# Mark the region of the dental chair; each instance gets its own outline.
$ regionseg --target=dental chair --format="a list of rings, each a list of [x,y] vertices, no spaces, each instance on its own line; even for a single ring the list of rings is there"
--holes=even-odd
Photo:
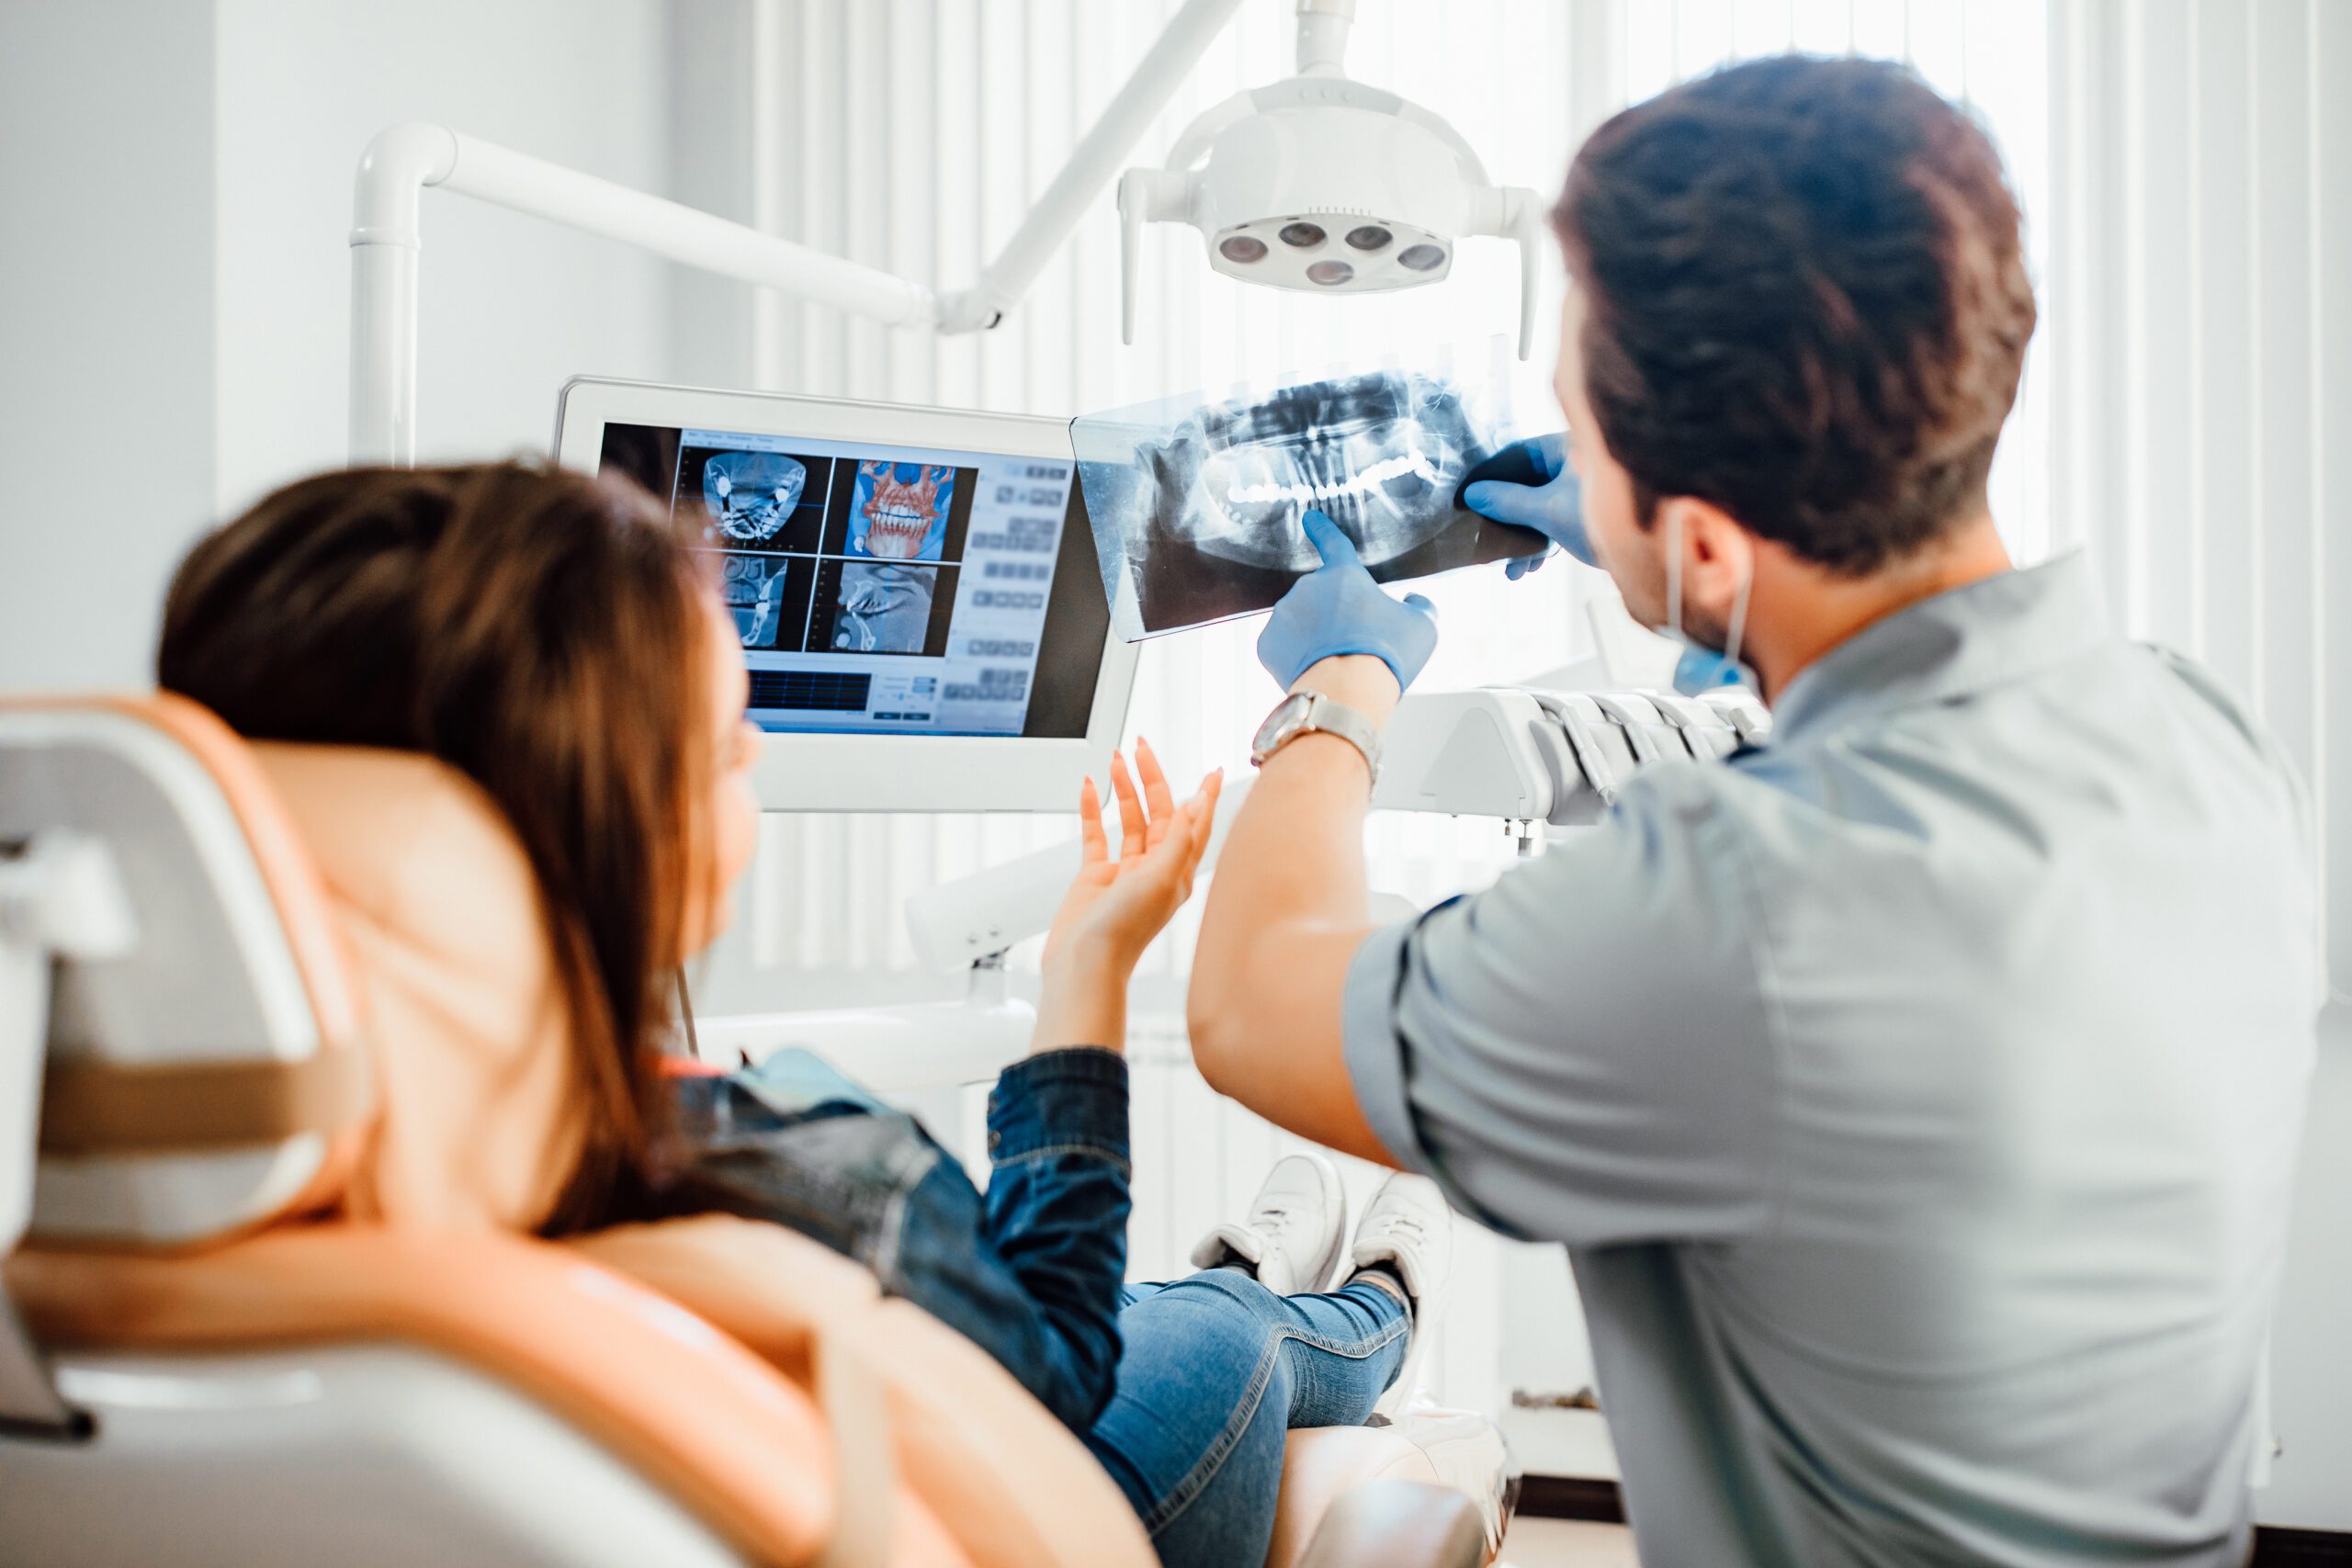
[[[368,1034],[366,954],[254,750],[197,705],[168,697],[0,704],[0,1564],[290,1563],[815,1564],[824,1568],[1149,1568],[1155,1557],[1125,1502],[1080,1446],[985,1354],[905,1302],[882,1299],[864,1269],[792,1232],[721,1216],[625,1228],[562,1246],[501,1229],[357,1223],[338,1198],[390,1093],[379,1058],[401,1042]],[[1439,1478],[1431,1447],[1464,1435],[1454,1422],[1293,1433],[1271,1568],[1469,1568],[1492,1559],[1499,1523]],[[368,753],[322,777],[346,813],[367,806]]]

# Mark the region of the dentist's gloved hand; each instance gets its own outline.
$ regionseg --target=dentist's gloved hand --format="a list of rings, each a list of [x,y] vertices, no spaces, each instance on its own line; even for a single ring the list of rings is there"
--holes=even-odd
[[[1256,646],[1261,662],[1286,691],[1313,663],[1336,655],[1366,654],[1380,657],[1396,677],[1400,689],[1409,685],[1429,660],[1437,640],[1434,604],[1417,593],[1393,599],[1374,581],[1348,536],[1320,510],[1308,510],[1302,519],[1306,533],[1322,558],[1318,569],[1295,581],[1276,606]]]
[[[1566,458],[1566,433],[1557,432],[1516,443],[1546,482],[1532,485],[1493,479],[1471,483],[1463,495],[1464,503],[1485,517],[1540,532],[1572,557],[1588,565],[1597,564],[1585,527],[1579,483]],[[1546,556],[1540,555],[1511,560],[1505,570],[1514,581],[1541,566]]]

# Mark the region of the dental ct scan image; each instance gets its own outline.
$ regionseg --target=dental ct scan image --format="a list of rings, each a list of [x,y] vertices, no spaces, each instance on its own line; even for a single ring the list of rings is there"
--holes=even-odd
[[[1270,609],[1295,580],[1320,564],[1301,521],[1308,509],[1321,509],[1353,541],[1375,580],[1392,581],[1541,552],[1541,536],[1486,520],[1458,505],[1459,491],[1472,469],[1507,446],[1507,422],[1458,380],[1419,371],[1392,369],[1309,380],[1216,403],[1181,397],[1073,423],[1082,485],[1116,627],[1130,641]]]
[[[851,562],[842,566],[831,645],[835,651],[913,654],[923,652],[931,622],[936,573],[929,569],[899,564]]]
[[[848,553],[888,560],[940,560],[943,556],[956,474],[951,467],[868,460],[858,464]]]
[[[703,469],[703,497],[714,528],[726,539],[746,545],[765,544],[783,529],[808,489],[808,464],[779,452],[731,452],[712,455]]]

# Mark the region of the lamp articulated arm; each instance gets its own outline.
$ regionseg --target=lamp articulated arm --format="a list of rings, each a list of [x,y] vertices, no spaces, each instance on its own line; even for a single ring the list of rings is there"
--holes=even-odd
[[[435,125],[403,122],[378,134],[360,160],[356,184],[353,248],[349,443],[351,462],[412,465],[415,459],[420,209],[423,190],[434,186],[632,245],[685,265],[774,288],[896,326],[963,333],[994,327],[1023,297],[1242,0],[1187,0],[1014,234],[972,288],[942,297],[924,285]]]

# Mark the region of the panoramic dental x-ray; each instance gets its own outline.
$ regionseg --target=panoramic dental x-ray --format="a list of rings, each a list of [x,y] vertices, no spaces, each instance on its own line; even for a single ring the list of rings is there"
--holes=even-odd
[[[1482,518],[1458,505],[1461,487],[1505,446],[1503,422],[1464,383],[1417,371],[1385,370],[1296,383],[1265,395],[1206,403],[1182,397],[1075,422],[1081,479],[1116,626],[1132,640],[1267,609],[1320,558],[1302,527],[1305,512],[1320,509],[1347,534],[1377,580],[1395,581],[1541,551],[1540,538]]]

